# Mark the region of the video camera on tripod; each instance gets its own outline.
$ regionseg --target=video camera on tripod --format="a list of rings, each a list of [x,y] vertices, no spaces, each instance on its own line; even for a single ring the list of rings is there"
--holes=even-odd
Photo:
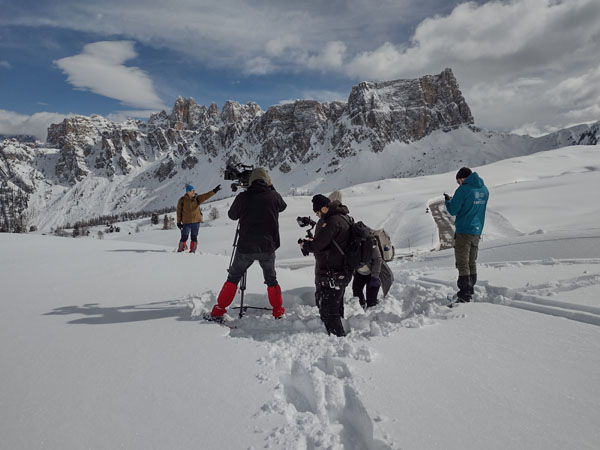
[[[231,191],[236,192],[238,187],[241,187],[245,189],[249,187],[250,176],[255,166],[249,165],[240,164],[227,164],[224,170],[224,180],[234,180],[234,183],[231,184]]]
[[[302,243],[308,240],[312,240],[314,237],[312,231],[316,224],[310,217],[306,217],[298,216],[296,220],[300,227],[306,227],[310,226],[310,228],[306,231],[306,235],[305,239],[298,239],[298,244]],[[307,257],[310,253],[306,250],[302,249],[302,254]]]

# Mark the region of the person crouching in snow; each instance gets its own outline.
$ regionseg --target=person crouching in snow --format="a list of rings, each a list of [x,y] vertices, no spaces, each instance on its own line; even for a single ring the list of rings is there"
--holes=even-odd
[[[203,216],[199,205],[207,200],[217,193],[221,189],[220,185],[216,186],[213,190],[203,194],[196,195],[194,187],[187,183],[186,188],[186,194],[179,199],[177,206],[177,226],[181,231],[181,236],[178,248],[178,252],[182,252],[186,249],[188,236],[191,234],[190,253],[195,253],[197,246],[197,238],[199,230],[199,226],[203,219]]]
[[[262,268],[269,301],[272,307],[272,313],[275,318],[280,318],[285,312],[282,298],[281,289],[277,281],[275,267],[275,251],[280,245],[279,225],[278,221],[279,213],[283,212],[287,206],[283,199],[273,186],[267,171],[263,168],[255,168],[250,175],[248,189],[237,195],[228,212],[229,219],[239,220],[239,233],[236,252],[229,270],[227,280],[222,287],[217,299],[217,303],[211,311],[211,316],[216,319],[222,317],[233,300],[239,283],[247,269],[257,260]]]
[[[375,238],[371,238],[371,242],[365,242],[363,254],[361,264],[354,273],[352,286],[353,296],[358,297],[361,307],[365,310],[378,304],[377,296],[381,284],[380,279],[380,275],[383,259]],[[363,290],[366,285],[366,300]]]

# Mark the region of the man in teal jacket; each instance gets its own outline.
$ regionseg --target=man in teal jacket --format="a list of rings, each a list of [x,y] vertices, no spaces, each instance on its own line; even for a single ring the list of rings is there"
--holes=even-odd
[[[476,262],[478,253],[478,247],[484,224],[486,208],[489,196],[488,190],[477,173],[466,167],[462,167],[456,174],[456,179],[459,186],[452,197],[444,193],[446,208],[451,215],[456,216],[455,225],[455,260],[459,275],[457,283],[459,290],[457,294],[457,302],[470,302],[474,291],[474,286],[477,280]]]

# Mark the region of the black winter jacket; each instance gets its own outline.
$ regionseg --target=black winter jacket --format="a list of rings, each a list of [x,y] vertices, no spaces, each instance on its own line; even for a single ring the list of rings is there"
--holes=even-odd
[[[274,187],[266,184],[261,179],[253,183],[247,190],[237,195],[228,212],[229,219],[239,220],[240,230],[237,249],[241,253],[262,253],[275,251],[280,245],[279,225],[278,220],[279,213],[284,211],[287,205]]]
[[[329,203],[329,210],[319,221],[316,227],[314,239],[304,243],[303,248],[314,253],[316,262],[315,272],[317,276],[325,276],[328,270],[341,271],[344,269],[344,257],[340,252],[333,242],[335,240],[343,251],[346,248],[350,239],[350,220],[347,214],[349,213],[348,208],[337,201]]]

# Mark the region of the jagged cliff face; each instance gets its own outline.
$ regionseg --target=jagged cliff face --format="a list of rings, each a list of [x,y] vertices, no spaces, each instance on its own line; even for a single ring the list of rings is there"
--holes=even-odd
[[[596,145],[600,143],[600,123],[593,124],[589,129],[581,133],[578,138],[576,144],[579,145]]]
[[[192,99],[177,99],[170,114],[163,112],[152,116],[147,124],[137,121],[116,124],[98,116],[69,118],[49,128],[47,143],[61,151],[54,171],[58,182],[73,185],[91,175],[111,178],[118,175],[127,175],[147,162],[161,160],[151,175],[160,182],[173,177],[179,172],[192,169],[202,161],[220,158],[232,162],[248,161],[287,173],[297,164],[306,164],[325,152],[331,153],[329,165],[336,165],[341,158],[347,158],[367,149],[379,153],[392,141],[410,142],[418,140],[438,129],[449,129],[473,123],[473,119],[450,68],[440,74],[415,80],[400,80],[381,83],[364,82],[353,88],[347,103],[335,102],[300,101],[271,107],[265,112],[255,102],[244,105],[228,100],[220,111],[216,103],[206,107],[198,104]]]
[[[173,205],[186,181],[200,184],[221,182],[226,163],[239,162],[267,167],[282,191],[307,192],[331,184],[338,188],[387,176],[414,176],[442,171],[439,164],[430,166],[421,158],[423,139],[438,130],[447,131],[468,127],[475,133],[471,113],[450,68],[439,74],[418,79],[381,82],[363,82],[353,88],[347,102],[322,103],[305,100],[274,106],[264,111],[255,103],[241,104],[228,100],[220,111],[216,103],[206,107],[190,99],[178,98],[169,114],[164,111],[151,117],[147,123],[132,120],[118,124],[99,116],[66,118],[62,123],[50,126],[46,144],[21,142],[14,140],[0,141],[0,181],[5,198],[19,194],[12,202],[37,225],[46,228],[81,219],[124,212],[162,208]],[[420,155],[403,158],[402,169],[386,165],[384,172],[372,173],[360,170],[361,179],[351,180],[348,170],[353,160],[360,161],[395,151],[400,146],[408,154],[415,149]],[[582,138],[592,144],[598,133]],[[0,219],[0,228],[8,221],[6,212]],[[543,142],[542,148],[554,148],[551,143]],[[455,157],[463,165],[465,156]],[[225,191],[220,196],[231,194]]]
[[[395,141],[405,142],[418,140],[439,129],[448,130],[466,124],[473,124],[473,119],[470,110],[460,91],[451,70],[447,69],[437,76],[426,76],[416,80],[401,80],[378,83],[364,82],[353,88],[348,101],[348,116],[352,125],[356,126],[353,136],[357,141],[369,140],[372,151],[381,151],[387,143]],[[345,144],[350,147],[350,141]]]

